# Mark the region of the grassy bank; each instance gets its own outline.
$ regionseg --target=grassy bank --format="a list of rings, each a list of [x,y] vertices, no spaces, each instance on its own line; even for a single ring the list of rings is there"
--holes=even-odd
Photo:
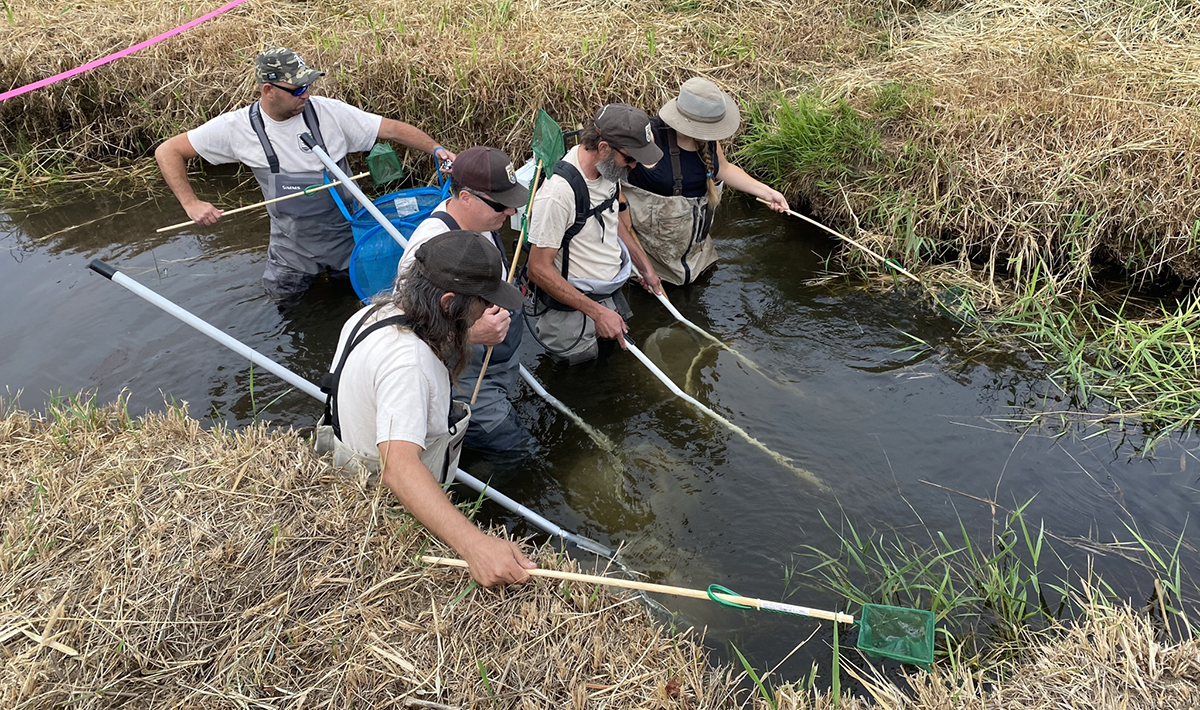
[[[711,666],[694,633],[665,634],[633,597],[542,580],[492,593],[477,589],[459,571],[419,566],[420,554],[446,552],[379,487],[333,474],[294,433],[255,427],[239,431],[206,431],[180,408],[131,420],[119,404],[100,409],[82,398],[53,403],[44,416],[0,407],[0,650],[0,701],[8,708],[205,707],[650,708],[699,710],[703,708],[802,709],[889,707],[929,708],[1044,707],[1055,699],[1106,705],[1115,696],[1168,709],[1200,702],[1200,649],[1195,640],[1166,637],[1150,618],[1109,603],[1089,606],[1077,628],[1048,623],[1036,633],[1015,633],[1007,663],[987,667],[941,659],[932,675],[916,674],[896,685],[848,654],[841,668],[870,688],[874,700],[830,697],[826,674],[796,685],[768,675],[748,690],[731,669]],[[544,566],[572,567],[551,549],[540,549],[537,560]]]

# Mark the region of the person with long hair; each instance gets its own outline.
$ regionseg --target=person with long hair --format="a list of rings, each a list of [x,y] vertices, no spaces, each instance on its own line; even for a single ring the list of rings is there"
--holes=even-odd
[[[472,577],[483,586],[526,581],[532,564],[514,543],[484,533],[457,510],[441,487],[453,479],[462,442],[470,422],[469,406],[450,399],[451,382],[471,360],[470,328],[491,304],[515,311],[523,305],[520,291],[506,282],[489,239],[476,231],[453,230],[432,238],[417,249],[413,265],[398,276],[396,288],[350,318],[341,332],[331,371],[322,382],[328,396],[324,417],[316,435],[318,453],[332,453],[335,467],[380,475],[380,479],[416,519],[468,561]]]
[[[723,187],[728,186],[766,200],[772,209],[782,212],[790,208],[782,194],[752,177],[741,168],[727,160],[720,142],[734,136],[740,124],[740,112],[735,102],[711,81],[697,77],[684,82],[677,97],[668,101],[651,121],[655,142],[663,151],[665,157],[654,166],[638,165],[631,170],[623,187],[632,228],[662,281],[678,285],[690,284],[717,261],[717,254],[710,235],[714,213],[720,202]]]

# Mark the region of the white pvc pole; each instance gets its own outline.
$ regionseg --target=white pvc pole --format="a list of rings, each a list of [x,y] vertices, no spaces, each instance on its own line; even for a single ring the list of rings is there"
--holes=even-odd
[[[100,260],[94,260],[88,265],[91,269],[129,290],[161,309],[282,379],[298,389],[314,397],[323,401],[324,397],[319,388],[311,383],[228,335],[215,327]]]
[[[780,464],[792,470],[809,482],[823,490],[828,488],[815,474],[797,466],[793,460],[771,449],[744,430],[685,392],[680,388],[638,348],[628,336],[624,336],[626,341],[627,349],[669,389],[677,396],[693,405],[706,415],[723,424],[751,444],[768,454]]]
[[[408,241],[382,213],[378,208],[350,179],[315,141],[309,133],[303,133],[301,138],[312,150],[326,167],[326,169],[340,181],[354,197],[377,221],[401,247],[407,248]]]
[[[326,397],[317,386],[216,328],[193,314],[120,272],[103,261],[96,259],[89,264],[89,268],[130,291],[277,376],[303,392],[324,403]],[[524,518],[532,524],[550,535],[560,537],[575,544],[581,548],[611,559],[616,555],[614,551],[597,542],[565,530],[462,470],[458,468],[455,473],[456,480],[479,492],[508,510]]]

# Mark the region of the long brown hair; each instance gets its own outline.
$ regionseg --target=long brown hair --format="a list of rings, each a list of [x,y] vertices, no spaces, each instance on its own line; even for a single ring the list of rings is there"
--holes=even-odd
[[[407,328],[438,354],[451,370],[451,379],[455,382],[470,360],[471,346],[468,332],[473,322],[473,311],[486,302],[478,296],[456,294],[444,309],[440,301],[446,290],[430,282],[422,272],[420,262],[414,262],[399,274],[393,292],[379,295],[374,302],[392,305],[402,311],[408,320]]]
[[[704,141],[696,140],[697,146],[697,153],[705,167],[707,175],[707,189],[708,205],[710,210],[715,209],[719,204],[721,196],[719,191],[717,190],[714,163],[715,156],[710,154],[708,141]]]

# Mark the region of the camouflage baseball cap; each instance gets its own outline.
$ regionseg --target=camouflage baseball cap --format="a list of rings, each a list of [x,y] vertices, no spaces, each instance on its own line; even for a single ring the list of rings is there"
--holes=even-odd
[[[255,60],[255,73],[259,83],[285,82],[299,86],[307,86],[325,74],[308,66],[300,56],[290,49],[279,47],[274,47],[264,50]]]

